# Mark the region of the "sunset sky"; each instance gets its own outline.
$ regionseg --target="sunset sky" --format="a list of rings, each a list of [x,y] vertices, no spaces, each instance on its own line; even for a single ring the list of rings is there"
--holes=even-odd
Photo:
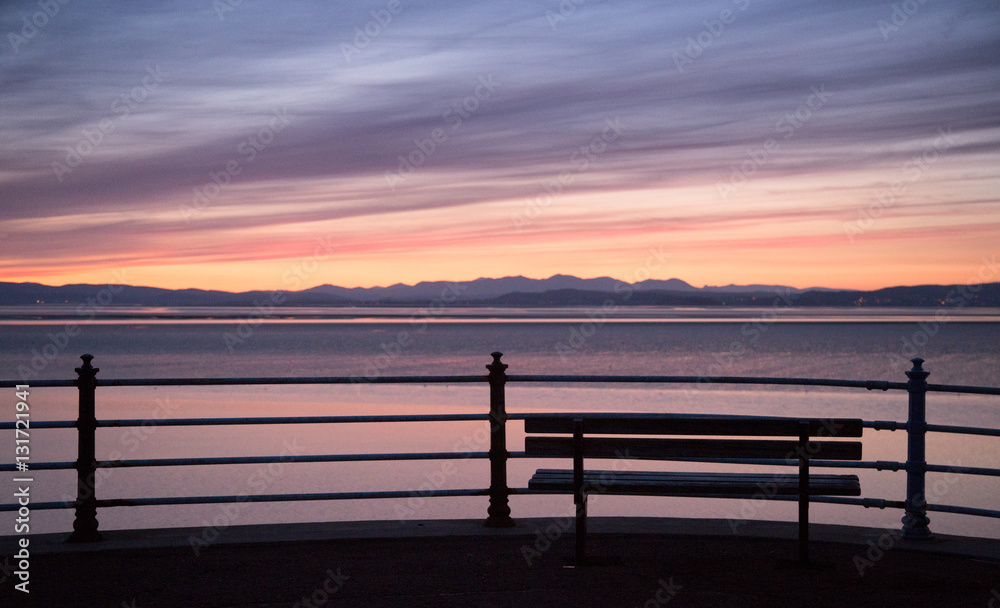
[[[552,0],[475,2],[395,0],[356,1],[201,0],[149,2],[38,0],[3,3],[0,14],[0,280],[49,284],[121,282],[171,288],[278,289],[330,283],[350,287],[516,275],[683,279],[696,286],[758,283],[871,289],[894,285],[970,282],[1000,251],[1000,4],[994,0],[937,2],[742,0],[676,3]]]

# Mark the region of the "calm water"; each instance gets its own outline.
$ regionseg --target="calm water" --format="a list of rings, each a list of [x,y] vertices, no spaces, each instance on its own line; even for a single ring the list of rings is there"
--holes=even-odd
[[[467,316],[414,315],[411,311],[342,311],[332,319],[322,311],[305,311],[310,318],[295,318],[283,311],[264,318],[242,309],[199,311],[204,318],[180,319],[177,311],[162,309],[130,318],[83,321],[71,311],[39,319],[12,310],[0,325],[0,378],[70,378],[82,352],[93,353],[102,378],[450,374],[484,374],[490,351],[504,351],[509,373],[716,375],[811,377],[904,381],[911,355],[926,358],[931,382],[1000,386],[1000,325],[996,310],[934,318],[933,311],[879,312],[730,310],[722,311],[631,309],[610,318],[598,311],[479,311]],[[487,412],[488,386],[390,386],[356,384],[343,386],[105,388],[98,391],[98,417],[117,418],[382,413]],[[108,429],[98,432],[98,457],[140,458],[260,454],[487,450],[486,423],[410,423],[390,425]],[[487,461],[459,460],[453,462],[296,464],[109,470],[97,489],[101,497],[415,489],[431,481],[450,489],[488,486]],[[512,385],[508,385],[508,411],[643,411],[855,416],[871,420],[906,419],[906,394],[899,392],[632,385],[621,387]],[[99,514],[102,528],[204,525],[215,521],[242,524],[267,522],[486,516],[485,498],[245,504],[226,517],[222,505],[106,509]],[[794,505],[726,500],[596,497],[592,513],[795,519]],[[927,418],[939,423],[1000,427],[1000,398],[930,394]],[[993,508],[1000,506],[1000,479],[929,474],[931,502]],[[996,440],[933,433],[928,440],[929,462],[1000,468]],[[897,527],[902,511],[816,504],[813,521]],[[32,389],[34,420],[75,418],[75,389]],[[33,433],[32,460],[74,460],[75,434],[59,430]],[[932,530],[1000,538],[1000,521],[932,513]],[[524,496],[511,498],[514,517],[567,515],[573,509],[568,496]],[[904,434],[868,431],[864,438],[866,460],[905,460]],[[861,471],[863,496],[903,500],[904,473]],[[74,485],[73,472],[36,472],[33,500],[63,500]],[[69,530],[70,512],[35,512],[32,532]],[[518,459],[511,464],[511,486],[523,487],[539,462]],[[510,450],[524,447],[520,422],[508,426]],[[0,453],[14,456],[12,433],[3,433]],[[13,404],[13,389],[1,400]],[[3,491],[13,490],[7,474]]]

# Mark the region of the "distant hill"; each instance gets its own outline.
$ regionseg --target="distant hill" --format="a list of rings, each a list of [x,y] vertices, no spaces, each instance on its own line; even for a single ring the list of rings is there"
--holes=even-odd
[[[555,275],[547,279],[530,279],[522,276],[498,278],[482,278],[466,282],[422,282],[412,286],[398,284],[387,287],[359,288],[346,288],[329,285],[318,286],[305,291],[332,295],[360,302],[431,300],[442,297],[442,293],[451,293],[465,300],[479,300],[495,298],[513,293],[536,294],[559,290],[571,290],[601,292],[610,292],[627,287],[628,283],[607,277],[583,279],[567,275]],[[679,279],[672,279],[665,281],[645,281],[650,288],[684,291],[697,289]]]
[[[945,286],[935,285],[889,287],[872,291],[822,291],[810,290],[797,297],[794,305],[803,306],[879,306],[902,307],[947,307],[964,306],[995,307],[1000,306],[1000,283],[990,283],[972,286],[958,285]]]
[[[412,286],[399,284],[386,287],[352,288],[324,285],[296,292],[251,291],[235,293],[213,290],[190,289],[176,290],[136,286],[111,286],[82,284],[51,286],[34,283],[0,283],[0,305],[30,306],[39,303],[45,304],[179,307],[190,306],[253,306],[274,303],[287,306],[424,306],[437,302],[452,307],[498,307],[597,306],[611,301],[618,305],[701,306],[770,306],[775,304],[814,307],[953,307],[957,306],[1000,307],[1000,282],[971,287],[932,285],[894,287],[870,291],[811,288],[805,290],[776,285],[714,286],[696,288],[680,279],[648,280],[632,284],[607,277],[586,279],[565,275],[556,275],[547,279],[532,279],[524,277],[482,278],[465,282],[422,282]]]
[[[29,305],[38,303],[80,305],[97,303],[120,306],[253,306],[257,302],[268,302],[272,291],[253,291],[237,293],[212,290],[190,289],[175,290],[148,287],[75,284],[55,287],[34,283],[0,283],[0,305]],[[294,297],[298,305],[347,305],[352,303],[337,296],[296,292]]]

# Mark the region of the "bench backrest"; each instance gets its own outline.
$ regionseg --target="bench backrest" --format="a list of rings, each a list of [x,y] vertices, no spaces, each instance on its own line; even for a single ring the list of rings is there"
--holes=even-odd
[[[863,436],[863,420],[839,418],[832,419],[664,414],[636,415],[574,415],[534,416],[525,420],[525,451],[528,456],[547,457],[574,457],[574,426],[580,425],[581,434],[589,435],[582,439],[582,456],[590,458],[627,458],[650,459],[690,458],[739,458],[861,460],[862,444],[856,441],[812,441],[811,437],[835,438]],[[592,435],[660,435],[721,437],[711,439],[631,437],[596,437]],[[729,439],[736,436],[747,437],[795,437],[797,440],[765,439]],[[541,433],[549,436],[530,436]]]

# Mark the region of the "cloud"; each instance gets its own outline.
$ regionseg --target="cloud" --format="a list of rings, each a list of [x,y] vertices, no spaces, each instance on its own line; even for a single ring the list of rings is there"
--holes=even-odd
[[[780,144],[755,179],[793,179],[876,170],[895,172],[908,153],[947,127],[961,140],[948,154],[975,160],[982,174],[997,175],[982,159],[997,151],[1000,117],[995,101],[1000,83],[1000,8],[983,2],[926,3],[901,22],[892,3],[839,2],[835,4],[731,0],[674,7],[639,2],[583,4],[554,22],[559,3],[405,2],[393,13],[384,1],[330,5],[324,2],[245,2],[219,16],[210,3],[190,0],[154,4],[69,2],[15,52],[10,45],[0,57],[4,146],[0,147],[0,197],[5,221],[105,214],[106,224],[80,223],[58,250],[66,256],[109,228],[143,234],[196,234],[209,238],[211,231],[460,208],[536,196],[541,184],[572,168],[575,154],[616,118],[627,127],[565,190],[577,194],[701,186],[709,194],[749,152],[773,138]],[[233,161],[241,171],[195,222],[184,222],[175,212]],[[38,4],[18,1],[0,8],[0,33],[18,33]],[[88,135],[109,119],[115,126],[61,181],[55,168],[88,142]],[[266,130],[275,111],[288,113],[288,125],[248,161],[246,142]],[[439,132],[446,135],[413,173],[388,186],[410,155]],[[123,115],[120,100],[142,85],[150,68],[164,71],[164,79]],[[801,115],[816,87],[829,92],[829,100]],[[781,130],[782,119],[799,115],[797,128]],[[482,94],[484,78],[497,84],[485,98]],[[29,248],[27,257],[53,253]]]

